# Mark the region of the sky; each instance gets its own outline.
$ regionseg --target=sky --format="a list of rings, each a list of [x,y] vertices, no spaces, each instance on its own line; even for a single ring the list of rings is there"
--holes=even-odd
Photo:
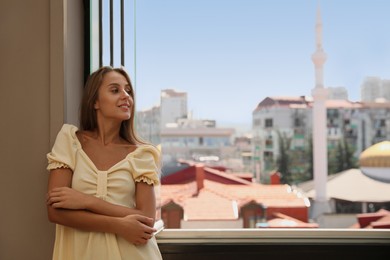
[[[136,88],[137,110],[144,110],[160,104],[160,94],[162,89],[174,89],[179,92],[188,92],[188,110],[194,118],[217,120],[217,126],[223,127],[232,126],[251,127],[252,112],[263,99],[269,96],[310,96],[315,84],[314,69],[311,56],[315,51],[315,24],[318,5],[320,7],[323,27],[323,47],[327,57],[324,67],[324,87],[346,87],[350,101],[360,101],[360,86],[366,76],[374,76],[390,80],[390,0],[204,0],[137,0],[136,4],[134,54],[132,77]]]

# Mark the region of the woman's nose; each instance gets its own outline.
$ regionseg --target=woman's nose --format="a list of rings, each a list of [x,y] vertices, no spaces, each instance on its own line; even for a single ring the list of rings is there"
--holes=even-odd
[[[123,90],[121,94],[121,97],[124,98],[129,98],[130,95],[129,94],[126,90]]]

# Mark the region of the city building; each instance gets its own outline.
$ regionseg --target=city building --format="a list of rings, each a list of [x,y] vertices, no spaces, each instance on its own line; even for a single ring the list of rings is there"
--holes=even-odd
[[[330,212],[319,217],[316,221],[321,227],[334,228],[346,227],[361,228],[366,228],[372,221],[376,221],[383,215],[378,213],[382,211],[385,212],[390,208],[390,141],[382,141],[369,147],[362,152],[359,157],[359,168],[353,168],[331,175],[327,176],[326,186],[328,203],[330,207]],[[297,188],[312,201],[315,196],[316,191],[312,180],[297,185]],[[380,223],[372,224],[370,228],[388,228],[389,223],[382,219]],[[355,224],[357,217],[360,225]]]
[[[381,79],[380,77],[372,76],[367,76],[363,81],[360,87],[361,87],[361,101],[364,102],[390,102],[390,80],[386,79]]]
[[[331,228],[347,228],[353,225],[356,221],[356,215],[362,213],[372,213],[382,209],[388,209],[390,206],[390,183],[383,182],[369,177],[364,174],[360,168],[353,168],[339,173],[327,176],[326,186],[327,196],[327,200],[330,207],[330,211],[317,218],[316,221],[320,227]],[[302,192],[306,196],[310,199],[311,203],[315,196],[314,182],[312,181],[302,182],[295,187]]]
[[[383,79],[382,82],[382,97],[385,101],[390,102],[390,80],[388,79]]]
[[[217,127],[217,121],[208,119],[193,119],[187,112],[187,93],[183,92],[179,92],[172,89],[166,89],[161,91],[161,101],[160,105],[144,111],[137,111],[137,127],[138,131],[142,137],[156,145],[160,145],[163,152],[163,161],[166,162],[182,159],[194,160],[200,162],[207,162],[226,166],[237,171],[242,171],[249,168],[249,164],[248,145],[244,148],[241,146],[237,147],[234,140],[235,128],[225,128]]]
[[[179,127],[165,128],[161,130],[160,135],[164,161],[174,161],[178,159],[186,159],[200,161],[212,161],[220,163],[220,161],[234,158],[234,152],[236,149],[233,144],[233,139],[234,129],[230,128],[202,127],[195,127],[197,128],[185,127]]]
[[[136,124],[137,132],[139,133],[142,138],[156,145],[160,144],[161,141],[160,136],[161,124],[160,120],[161,118],[160,111],[160,107],[159,106],[155,106],[150,109],[145,110],[136,112]]]
[[[258,104],[252,115],[253,116],[252,127],[253,127],[252,140],[253,165],[254,171],[259,177],[262,183],[267,183],[269,180],[269,173],[275,169],[275,163],[280,154],[280,142],[282,138],[292,138],[291,145],[292,150],[303,150],[307,145],[311,131],[307,127],[311,125],[312,120],[309,107],[309,101],[307,97],[302,96],[300,97],[267,97]]]
[[[292,153],[290,169],[295,175],[301,175],[307,172],[306,177],[309,178],[310,160],[312,125],[312,99],[305,97],[268,97],[261,101],[253,112],[253,138],[252,142],[253,162],[253,172],[260,171],[261,181],[266,184],[269,180],[269,173],[275,169],[277,160],[280,155],[280,142],[284,139],[289,142],[289,149]],[[339,160],[337,154],[341,148],[348,151],[351,155],[351,160],[356,163],[361,152],[373,144],[390,139],[390,102],[353,102],[345,100],[326,100],[326,126],[328,154],[331,173],[339,172],[335,166]]]
[[[179,92],[173,89],[165,89],[161,91],[160,110],[161,115],[160,128],[163,129],[167,127],[171,123],[176,123],[179,119],[188,118],[187,101],[187,92]]]
[[[348,100],[348,92],[346,88],[344,87],[329,87],[327,88],[327,92],[328,94],[327,99],[338,100]]]

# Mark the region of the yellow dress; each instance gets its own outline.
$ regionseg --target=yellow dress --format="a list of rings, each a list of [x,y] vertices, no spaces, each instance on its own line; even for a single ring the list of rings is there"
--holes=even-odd
[[[157,160],[159,159],[159,151],[151,145],[141,145],[134,151],[128,154],[127,157],[116,164],[106,171],[99,171],[87,155],[82,149],[81,144],[76,135],[78,127],[68,124],[64,124],[57,136],[55,143],[50,153],[47,154],[48,163],[47,170],[59,168],[69,168],[73,171],[72,188],[85,193],[96,196],[111,203],[134,208],[135,206],[135,182],[143,181],[153,185],[159,185]],[[149,260],[162,259],[155,237],[151,238],[146,245],[136,246],[128,242],[123,238],[112,233],[88,232],[73,228],[57,224],[53,256],[53,260]]]

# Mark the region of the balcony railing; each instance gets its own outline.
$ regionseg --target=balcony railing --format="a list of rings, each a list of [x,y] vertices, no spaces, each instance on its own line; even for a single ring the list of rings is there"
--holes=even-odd
[[[390,230],[344,229],[221,229],[194,230],[172,229],[165,229],[157,235],[157,241],[163,256],[164,260],[179,259],[183,259],[187,260],[198,259],[204,260],[211,259],[277,259],[313,259],[317,257],[328,259],[351,259],[355,258],[378,259],[390,256]]]

